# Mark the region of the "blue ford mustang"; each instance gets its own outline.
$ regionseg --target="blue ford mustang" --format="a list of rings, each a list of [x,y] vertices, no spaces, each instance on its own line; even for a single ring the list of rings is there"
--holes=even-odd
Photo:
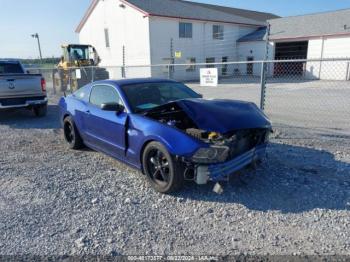
[[[269,135],[271,131],[271,123],[261,110],[254,103],[228,100],[205,100],[198,94],[183,84],[174,81],[158,79],[127,79],[100,81],[87,85],[67,97],[62,97],[59,103],[65,139],[72,149],[78,149],[84,146],[103,152],[142,171],[147,177],[151,185],[159,192],[166,193],[180,189],[185,180],[192,180],[199,184],[204,184],[210,181],[217,182],[226,179],[231,174],[264,157]]]

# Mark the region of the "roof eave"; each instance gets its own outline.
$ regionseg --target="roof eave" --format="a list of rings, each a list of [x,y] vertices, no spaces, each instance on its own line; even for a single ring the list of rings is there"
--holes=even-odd
[[[317,38],[328,37],[345,36],[350,36],[350,32],[345,32],[347,33],[338,33],[330,34],[312,35],[298,36],[294,36],[275,38],[271,38],[268,40],[274,42],[277,41],[286,40],[303,39]]]
[[[127,5],[140,12],[145,16],[143,17],[149,17],[151,16],[156,17],[160,17],[177,19],[196,20],[194,21],[212,22],[223,23],[240,25],[247,26],[255,26],[253,27],[260,26],[264,26],[267,24],[259,23],[256,24],[252,23],[248,23],[234,22],[218,20],[208,20],[195,18],[187,17],[169,16],[165,15],[153,14],[149,13],[142,9],[132,4],[126,0],[118,0],[121,2],[126,5]],[[79,24],[75,31],[76,33],[80,33],[83,27],[89,18],[96,7],[100,0],[93,0],[83,18]]]
[[[76,33],[80,33],[81,30],[92,13],[97,5],[99,1],[100,0],[93,0],[90,5],[88,9],[84,15],[82,19],[77,27],[75,31]]]
[[[260,39],[256,39],[252,40],[237,40],[238,43],[242,43],[257,42],[266,42],[266,40]]]
[[[85,24],[96,7],[100,0],[93,0],[84,16],[78,26],[75,31],[76,33],[80,33],[81,30]],[[126,5],[127,5],[140,12],[145,16],[149,16],[149,14],[145,11],[132,4],[125,0],[118,0],[121,2]]]

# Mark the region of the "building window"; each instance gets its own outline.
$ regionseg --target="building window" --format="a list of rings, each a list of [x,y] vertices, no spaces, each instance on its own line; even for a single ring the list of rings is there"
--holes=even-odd
[[[179,37],[182,38],[192,38],[192,23],[186,23],[180,22],[179,25]]]
[[[186,71],[188,72],[192,72],[196,70],[196,58],[188,58],[186,61],[187,66],[186,67]]]
[[[215,58],[213,57],[209,57],[211,58],[206,58],[206,65],[207,63],[206,67],[209,68],[213,68],[216,66],[214,65],[209,65],[207,64],[214,63],[215,63]]]
[[[105,28],[104,30],[105,38],[105,42],[106,48],[109,48],[110,46],[109,32],[108,28]]]
[[[222,40],[224,39],[224,26],[222,25],[213,25],[213,39]]]
[[[223,64],[222,67],[222,75],[227,75],[228,73],[228,64]],[[222,57],[222,63],[227,63],[228,61],[228,57],[226,56],[227,57]]]

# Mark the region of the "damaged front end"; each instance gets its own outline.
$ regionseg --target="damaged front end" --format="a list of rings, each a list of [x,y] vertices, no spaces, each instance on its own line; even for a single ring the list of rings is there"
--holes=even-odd
[[[228,176],[236,172],[253,163],[257,163],[259,160],[263,159],[266,153],[266,148],[269,141],[269,137],[271,130],[267,129],[248,129],[230,132],[224,135],[213,132],[203,132],[203,137],[202,138],[209,146],[206,148],[200,148],[192,157],[189,162],[193,173],[193,177],[197,184],[205,184],[208,180],[216,182],[224,180],[227,180]]]
[[[204,184],[209,180],[216,182],[226,180],[228,176],[238,171],[251,164],[255,163],[264,158],[269,140],[270,129],[251,129],[247,130],[240,130],[233,133],[221,137],[223,138],[212,142],[207,150],[199,149],[192,158],[192,162],[194,165],[195,181],[199,184]],[[208,155],[207,159],[202,158],[206,154]]]
[[[193,138],[202,142],[205,146],[201,147],[190,156],[180,156],[177,158],[183,162],[185,169],[184,177],[188,180],[193,180],[198,184],[205,184],[209,181],[216,182],[226,180],[232,174],[264,158],[269,140],[269,136],[272,131],[271,124],[267,117],[263,113],[255,104],[237,101],[221,100],[214,100],[210,101],[201,99],[191,99],[187,100],[182,100],[170,103],[149,111],[145,115],[150,118],[177,129]]]

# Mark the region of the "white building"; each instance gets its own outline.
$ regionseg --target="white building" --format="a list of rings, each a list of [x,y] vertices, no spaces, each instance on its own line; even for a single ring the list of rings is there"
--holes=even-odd
[[[266,20],[278,17],[272,14],[178,0],[93,0],[87,12],[76,30],[79,34],[80,43],[95,46],[102,60],[102,66],[120,66],[125,65],[140,66],[145,65],[217,62],[237,61],[242,58],[238,51],[237,44],[238,39],[266,25]],[[170,68],[165,67],[128,67],[125,75],[135,77],[142,76],[165,77],[171,74],[176,78],[186,80],[198,78],[198,66],[181,66]],[[219,75],[233,74],[237,68],[221,66]],[[120,70],[110,70],[111,76],[116,78],[121,76]]]
[[[278,60],[297,59],[327,59],[350,58],[350,9],[300,16],[288,17],[269,20],[270,30],[269,58]],[[298,75],[299,74],[311,79],[338,80],[350,80],[350,67],[349,62],[309,62],[307,63],[276,63],[269,74],[280,75],[291,73]],[[249,57],[255,60],[261,60],[265,57],[264,52],[266,44],[266,28],[262,28],[243,37],[238,40],[238,51],[240,60],[245,60]],[[254,74],[259,75],[260,73],[259,68],[255,68]]]

